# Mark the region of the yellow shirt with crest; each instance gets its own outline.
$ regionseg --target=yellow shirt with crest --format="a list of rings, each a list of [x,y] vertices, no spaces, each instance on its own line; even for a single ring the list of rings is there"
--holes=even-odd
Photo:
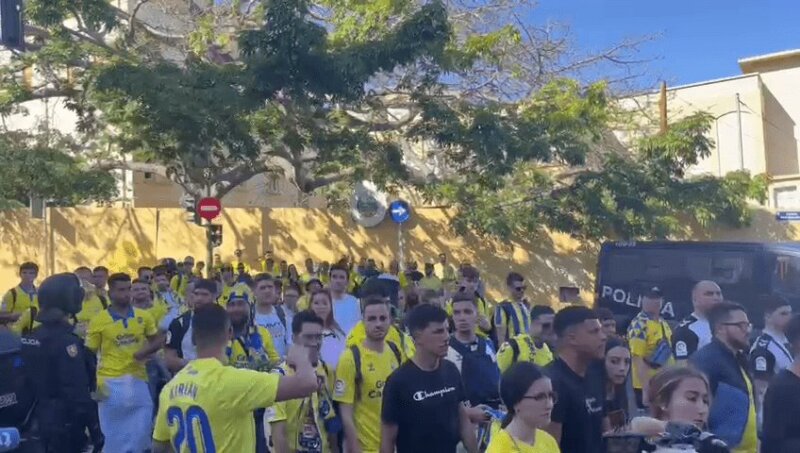
[[[255,422],[253,416],[253,410],[272,406],[275,402],[280,376],[273,374],[225,366],[217,358],[207,358],[192,361],[172,378],[161,392],[153,437],[155,441],[171,443],[173,450],[181,453],[210,452],[253,452],[256,448]],[[194,440],[194,444],[190,446],[190,440]],[[197,446],[204,446],[201,451]],[[191,429],[191,435],[186,434]]]
[[[386,345],[382,353],[378,353],[362,346],[357,346],[360,352],[362,380],[357,393],[356,386],[356,370],[353,354],[349,346],[343,353],[337,366],[333,397],[337,402],[354,406],[353,415],[359,443],[364,453],[377,452],[380,448],[380,432],[383,388],[389,375],[401,365],[392,349]]]
[[[115,378],[130,375],[143,380],[147,379],[145,364],[133,358],[134,353],[141,349],[147,342],[147,338],[157,333],[156,325],[151,315],[145,311],[131,307],[127,315],[123,317],[112,314],[109,309],[101,312],[90,321],[85,345],[91,350],[99,355],[97,373],[99,380],[103,378]]]

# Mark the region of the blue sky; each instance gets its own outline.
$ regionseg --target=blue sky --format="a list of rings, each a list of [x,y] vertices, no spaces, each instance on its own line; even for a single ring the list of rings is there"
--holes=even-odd
[[[554,21],[568,24],[579,49],[587,51],[606,47],[625,38],[656,34],[661,34],[657,40],[644,46],[642,56],[656,61],[648,62],[646,69],[650,78],[664,79],[672,85],[689,83],[741,74],[737,59],[785,50],[800,48],[800,0],[678,0],[666,1],[644,0],[539,0],[539,5],[528,18],[536,23]]]

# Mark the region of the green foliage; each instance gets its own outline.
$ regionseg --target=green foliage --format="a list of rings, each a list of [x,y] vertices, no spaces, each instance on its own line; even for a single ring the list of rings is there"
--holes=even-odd
[[[440,185],[428,192],[429,197],[448,201],[459,208],[454,224],[461,232],[472,231],[485,235],[508,237],[514,234],[525,235],[545,229],[566,232],[585,239],[620,238],[628,239],[665,238],[683,233],[689,219],[704,227],[716,222],[735,227],[747,226],[751,218],[751,208],[747,200],[765,201],[767,182],[765,176],[752,177],[745,171],[731,173],[722,178],[707,176],[686,177],[686,169],[708,155],[713,144],[706,136],[711,119],[707,114],[698,113],[671,124],[668,133],[645,137],[632,155],[626,156],[593,147],[595,155],[600,154],[600,162],[592,169],[565,165],[549,174],[531,170],[529,164],[518,164],[510,173],[495,181],[493,190],[485,192],[485,184],[476,184],[474,179]],[[598,112],[587,116],[585,108],[576,108],[576,97],[567,96],[554,103],[548,111],[535,113],[548,124],[568,124],[566,130],[572,131],[574,142],[561,142],[567,149],[581,149],[584,153],[592,148],[579,146],[582,137],[592,137],[607,116]],[[556,118],[569,111],[574,113],[560,119]],[[597,108],[604,109],[598,98]]]
[[[261,172],[284,172],[305,194],[321,191],[340,199],[353,182],[367,178],[382,187],[412,186],[433,202],[454,207],[453,227],[459,232],[501,237],[528,236],[550,229],[589,239],[667,237],[680,231],[688,218],[705,226],[717,221],[740,227],[749,221],[748,200],[764,201],[767,179],[738,171],[723,178],[686,175],[688,169],[710,154],[709,116],[701,112],[673,123],[666,134],[647,136],[633,147],[610,146],[610,129],[625,118],[608,98],[608,83],[579,83],[558,63],[565,59],[562,41],[529,31],[517,18],[526,1],[506,0],[459,2],[404,0],[265,0],[246,12],[241,1],[216,2],[191,18],[195,28],[182,38],[163,36],[140,23],[133,23],[108,0],[29,0],[25,16],[32,26],[42,29],[36,43],[0,71],[0,116],[23,112],[22,102],[49,96],[53,90],[79,115],[79,137],[40,140],[0,133],[0,159],[8,160],[7,176],[0,184],[10,202],[25,200],[30,192],[67,203],[106,198],[113,190],[113,177],[87,169],[90,158],[106,158],[123,153],[164,169],[162,173],[194,195],[211,187],[219,197]],[[33,65],[48,79],[41,87],[29,87],[21,82],[20,69]],[[431,152],[425,156],[409,154],[423,147]],[[421,169],[410,164],[414,158],[422,162]],[[47,169],[33,175],[29,169]]]
[[[7,133],[0,135],[0,202],[0,206],[11,207],[26,205],[30,196],[36,196],[50,201],[51,204],[69,206],[94,201],[106,200],[117,192],[116,182],[113,176],[103,171],[90,169],[83,160],[71,156],[68,152],[77,150],[78,146],[65,137],[51,131],[46,134],[29,135],[25,133]]]

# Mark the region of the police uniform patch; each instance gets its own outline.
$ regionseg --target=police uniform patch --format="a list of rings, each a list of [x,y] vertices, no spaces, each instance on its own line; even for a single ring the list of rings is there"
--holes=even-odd
[[[143,318],[141,317],[137,317],[137,322],[140,324],[144,323],[143,322]]]
[[[344,395],[346,386],[343,380],[336,380],[334,388],[334,392],[337,396],[341,396]]]
[[[675,355],[680,358],[682,357],[686,357],[688,354],[688,349],[686,343],[683,341],[678,341],[675,345]]]
[[[66,351],[68,355],[72,358],[76,358],[78,354],[78,350],[77,345],[73,344],[66,346]]]
[[[767,361],[765,357],[761,356],[760,356],[755,359],[755,370],[757,371],[766,372],[767,370]]]

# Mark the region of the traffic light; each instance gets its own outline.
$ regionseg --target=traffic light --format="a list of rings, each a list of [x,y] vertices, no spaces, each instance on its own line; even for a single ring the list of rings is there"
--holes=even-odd
[[[181,206],[185,209],[186,213],[185,220],[190,223],[193,223],[197,225],[201,225],[201,219],[197,210],[195,197],[189,194],[185,194],[180,200]]]
[[[24,28],[22,18],[22,11],[23,9],[22,0],[0,0],[0,43],[10,48],[21,49],[24,47]]]
[[[222,225],[210,224],[212,225],[208,225],[208,229],[207,232],[208,236],[208,240],[213,247],[221,247],[223,239]]]

